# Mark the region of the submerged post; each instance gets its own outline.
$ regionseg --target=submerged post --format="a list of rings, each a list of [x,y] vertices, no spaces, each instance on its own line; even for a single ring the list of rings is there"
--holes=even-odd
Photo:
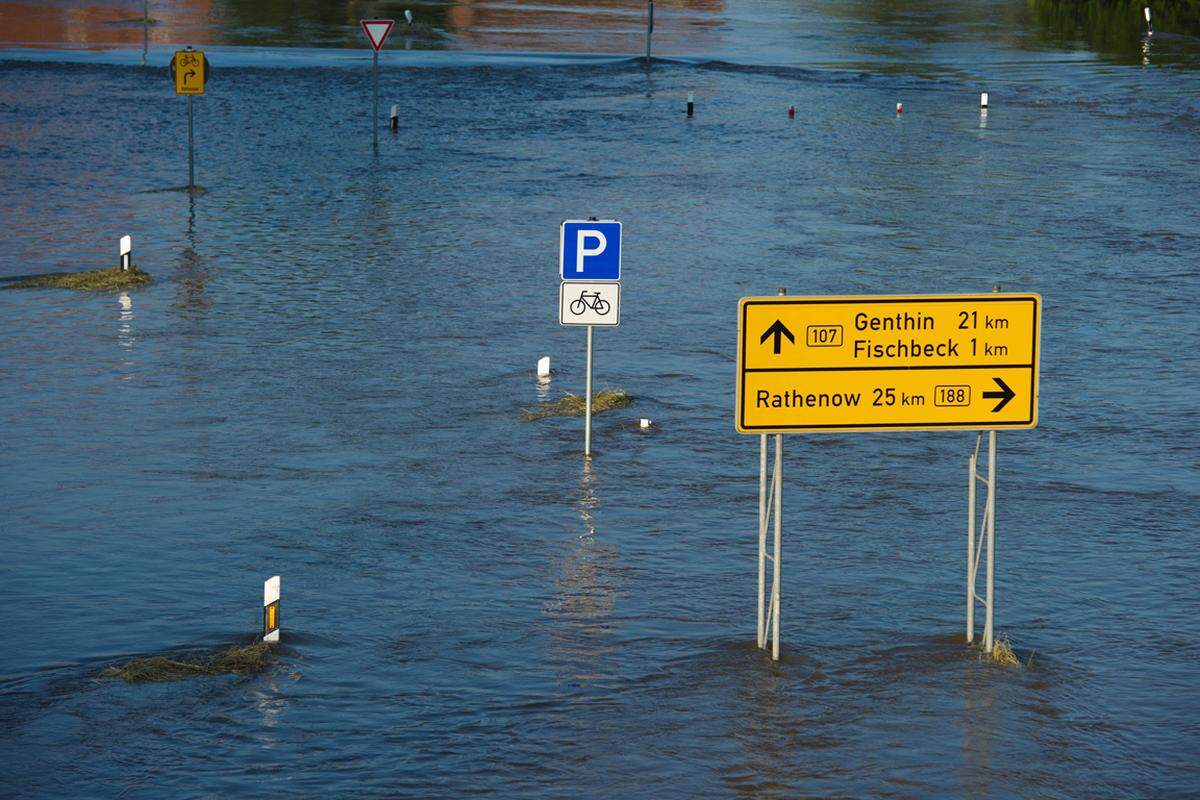
[[[187,97],[187,106],[188,154],[188,168],[189,172],[188,187],[189,191],[194,188],[194,146],[193,123],[193,97],[189,94]]]
[[[772,621],[773,631],[772,660],[778,660],[780,649],[781,537],[783,446],[783,434],[776,434],[775,452],[774,501],[774,544],[773,567],[773,588],[772,595],[773,617]]]
[[[592,405],[592,372],[593,350],[593,325],[587,325],[587,344],[586,367],[585,390],[586,394],[585,401],[585,456],[590,456]]]
[[[648,11],[646,41],[646,63],[648,67],[651,62],[651,41],[654,23],[654,0],[648,0]]]
[[[972,452],[968,458],[968,504],[966,591],[966,643],[973,643],[974,616],[975,570],[975,556],[976,494],[977,468],[976,453]]]
[[[378,144],[379,89],[378,84],[378,70],[379,58],[378,49],[375,49],[373,55],[373,112],[372,117],[373,145],[377,150]]]
[[[991,654],[994,644],[994,554],[996,487],[996,431],[989,431],[988,450],[988,494],[985,508],[986,526],[987,569],[986,576],[986,612],[984,638],[984,650]]]
[[[767,461],[768,453],[767,434],[760,434],[758,532],[758,577],[756,641],[760,649],[765,646],[766,638],[765,617],[766,611],[765,594],[766,532],[769,520],[767,487],[768,473]]]

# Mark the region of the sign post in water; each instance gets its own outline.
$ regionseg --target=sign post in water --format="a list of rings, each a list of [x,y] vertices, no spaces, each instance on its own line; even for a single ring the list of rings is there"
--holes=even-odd
[[[770,640],[773,658],[779,658],[783,433],[964,429],[989,432],[986,477],[977,468],[982,433],[968,462],[967,640],[973,641],[975,585],[985,540],[987,560],[983,649],[993,653],[996,430],[1031,428],[1037,426],[1041,299],[1037,294],[1000,294],[936,296],[790,297],[786,295],[742,298],[738,310],[737,374],[735,393],[735,430],[760,436],[758,646],[764,649]],[[987,486],[979,546],[975,540],[975,488],[978,480]],[[775,434],[774,474],[768,482],[767,434]],[[768,597],[765,578],[766,561],[772,562],[774,576]],[[774,518],[774,551],[768,553],[766,532]]]
[[[585,392],[585,456],[591,456],[593,326],[618,326],[620,318],[621,227],[619,220],[565,220],[560,227],[560,275],[559,320],[562,325],[587,327],[587,346]]]
[[[175,52],[170,63],[170,70],[176,93],[187,97],[188,189],[193,190],[194,183],[193,95],[204,95],[208,73],[210,69],[205,54],[188,46],[185,50]]]
[[[372,115],[373,145],[376,149],[378,145],[379,89],[378,73],[379,69],[379,52],[395,24],[395,20],[385,19],[364,19],[359,22],[373,49],[373,110]]]

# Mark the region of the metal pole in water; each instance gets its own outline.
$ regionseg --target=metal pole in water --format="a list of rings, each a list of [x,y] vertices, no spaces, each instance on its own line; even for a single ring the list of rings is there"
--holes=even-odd
[[[651,40],[654,23],[654,0],[648,0],[648,15],[646,41],[646,63],[648,67],[651,62]]]
[[[987,538],[986,611],[984,645],[986,652],[991,653],[994,645],[993,621],[994,617],[994,556],[996,481],[996,431],[989,431],[988,454],[988,495],[986,504],[987,526],[986,534]]]
[[[378,60],[379,62],[378,50],[376,49],[373,55],[373,112],[372,117],[373,145],[377,150],[378,142],[378,128],[377,124],[378,118],[378,105],[379,101],[378,82]]]
[[[773,611],[773,635],[772,660],[778,660],[780,648],[780,602],[781,562],[781,524],[782,502],[783,434],[776,434],[775,452],[774,501],[774,541],[772,601]]]
[[[587,325],[587,347],[585,388],[586,392],[585,403],[585,456],[590,457],[592,404],[592,373],[593,351],[593,326]]]
[[[968,501],[966,599],[966,643],[973,643],[974,613],[974,602],[975,584],[973,579],[975,575],[974,563],[976,511],[976,453],[970,453],[968,460]]]
[[[760,434],[759,514],[758,519],[759,546],[758,555],[758,593],[757,642],[759,649],[764,648],[766,643],[765,608],[765,583],[766,537],[768,518],[767,470],[768,452],[768,435]]]
[[[194,146],[193,123],[193,97],[189,94],[187,98],[188,134],[188,168],[189,172],[188,189],[191,190],[194,188]]]

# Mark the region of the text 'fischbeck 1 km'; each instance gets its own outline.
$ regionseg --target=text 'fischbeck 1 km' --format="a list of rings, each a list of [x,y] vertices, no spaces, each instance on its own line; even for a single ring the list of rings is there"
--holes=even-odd
[[[1037,425],[1038,369],[1041,299],[1037,294],[993,294],[959,296],[785,297],[744,298],[740,301],[736,414],[736,429],[743,433],[868,430],[1033,428]]]

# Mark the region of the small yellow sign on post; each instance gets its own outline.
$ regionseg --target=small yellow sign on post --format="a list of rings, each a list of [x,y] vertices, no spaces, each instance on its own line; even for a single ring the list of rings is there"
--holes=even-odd
[[[203,52],[191,49],[178,51],[174,54],[171,64],[171,72],[174,80],[176,93],[188,95],[203,95],[205,86],[207,61]]]
[[[1031,428],[1037,425],[1038,371],[1041,301],[1037,294],[992,294],[953,296],[817,297],[744,297],[739,304],[739,338],[735,425],[740,433],[778,433],[820,431]]]

